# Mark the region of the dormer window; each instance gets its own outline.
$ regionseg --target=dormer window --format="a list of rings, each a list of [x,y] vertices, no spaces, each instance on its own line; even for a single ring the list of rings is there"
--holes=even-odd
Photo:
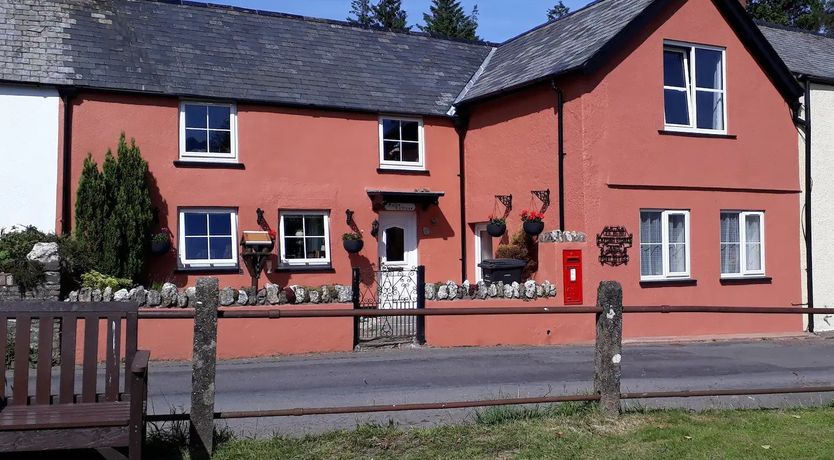
[[[721,48],[668,42],[664,45],[664,81],[665,129],[672,131],[700,132],[722,134],[726,133],[726,103],[725,50]]]
[[[423,123],[421,119],[380,117],[379,122],[380,156],[380,169],[422,170],[425,168],[425,151],[424,144]]]

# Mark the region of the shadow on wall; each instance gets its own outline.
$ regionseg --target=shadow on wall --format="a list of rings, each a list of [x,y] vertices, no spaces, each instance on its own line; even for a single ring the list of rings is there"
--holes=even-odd
[[[146,286],[150,287],[157,283],[162,284],[166,282],[171,282],[180,287],[185,286],[185,279],[178,279],[174,271],[177,266],[177,240],[176,235],[172,234],[169,220],[168,205],[160,190],[157,179],[150,169],[151,165],[149,163],[148,182],[148,186],[154,213],[153,224],[153,233],[161,232],[164,229],[168,229],[171,244],[167,253],[159,255],[150,254],[147,265],[149,273]]]

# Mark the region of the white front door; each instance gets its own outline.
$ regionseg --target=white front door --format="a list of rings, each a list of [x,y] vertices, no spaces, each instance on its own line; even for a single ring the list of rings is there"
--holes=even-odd
[[[482,280],[482,270],[479,264],[485,260],[494,258],[493,253],[493,237],[488,233],[486,228],[487,224],[479,224],[475,226],[475,274],[476,282]]]
[[[380,308],[416,308],[416,269],[418,264],[416,216],[415,212],[381,212],[379,220],[379,244],[378,249],[380,270],[378,299]]]

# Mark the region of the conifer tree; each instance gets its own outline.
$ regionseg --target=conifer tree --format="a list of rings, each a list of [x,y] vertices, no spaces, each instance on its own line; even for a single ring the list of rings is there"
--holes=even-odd
[[[750,0],[747,7],[748,12],[754,19],[758,19],[771,23],[803,29],[817,33],[823,33],[830,36],[834,36],[834,0]]]
[[[123,132],[119,140],[118,154],[118,180],[116,195],[115,217],[119,224],[119,237],[120,271],[115,275],[136,280],[144,271],[146,257],[150,241],[150,233],[153,222],[153,211],[147,179],[148,167],[133,139],[129,145],[125,142],[125,137]]]
[[[89,152],[84,162],[76,194],[75,213],[76,220],[75,225],[75,237],[88,254],[100,254],[103,244],[103,237],[106,224],[105,209],[106,195],[104,189],[103,175]]]
[[[438,36],[474,40],[478,39],[476,32],[478,24],[477,20],[478,12],[478,6],[474,7],[471,14],[467,15],[464,11],[458,0],[433,0],[430,9],[430,13],[424,13],[423,18],[425,25],[419,27],[422,31]]]
[[[352,0],[351,5],[351,15],[347,19],[350,23],[362,26],[363,27],[368,27],[374,25],[374,18],[370,0]]]
[[[570,9],[568,6],[564,5],[563,1],[560,0],[556,5],[548,10],[547,14],[548,22],[565,16],[570,13]]]
[[[379,0],[379,2],[371,7],[374,18],[374,25],[393,31],[407,31],[411,29],[407,24],[407,13],[402,9],[401,0]]]

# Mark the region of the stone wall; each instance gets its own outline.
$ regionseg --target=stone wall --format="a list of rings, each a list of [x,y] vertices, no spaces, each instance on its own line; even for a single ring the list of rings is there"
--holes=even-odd
[[[40,263],[43,267],[45,274],[44,284],[23,293],[10,273],[0,273],[0,301],[31,300],[59,300],[61,289],[60,258],[58,252],[58,244],[54,243],[37,243],[26,257],[30,260]]]
[[[556,286],[547,280],[539,284],[532,280],[521,283],[515,282],[508,284],[502,282],[492,283],[481,281],[475,284],[471,284],[467,281],[461,284],[450,281],[442,283],[427,284],[425,288],[426,300],[440,301],[449,300],[482,300],[498,298],[527,300],[533,300],[537,298],[544,298],[555,297],[557,293]]]

